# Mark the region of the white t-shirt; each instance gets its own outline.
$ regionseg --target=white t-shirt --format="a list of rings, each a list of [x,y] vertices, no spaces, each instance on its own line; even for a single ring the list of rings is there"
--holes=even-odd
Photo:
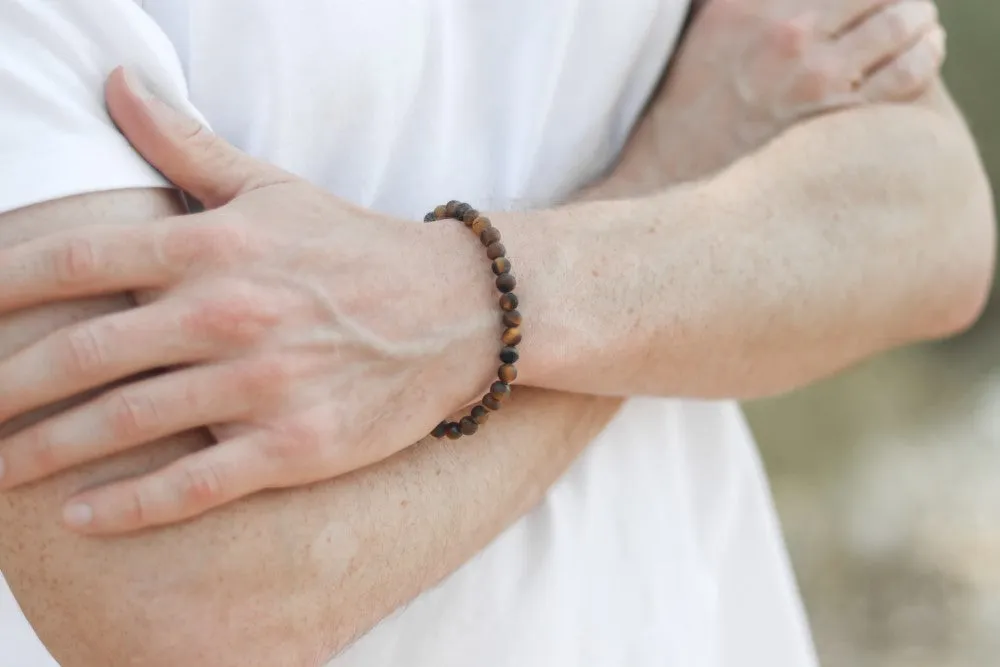
[[[562,199],[606,169],[621,147],[676,43],[687,9],[687,0],[371,0],[348,2],[308,0],[7,0],[0,2],[0,211],[81,192],[165,185],[115,131],[102,106],[102,82],[115,65],[131,64],[175,104],[202,115],[227,140],[354,202],[417,220],[436,203],[458,197],[488,209],[541,206]],[[815,659],[763,473],[750,435],[734,403],[632,399],[538,507],[447,580],[380,624],[332,663],[337,667],[664,667],[812,667]],[[37,641],[0,578],[0,667],[51,667],[55,664]]]

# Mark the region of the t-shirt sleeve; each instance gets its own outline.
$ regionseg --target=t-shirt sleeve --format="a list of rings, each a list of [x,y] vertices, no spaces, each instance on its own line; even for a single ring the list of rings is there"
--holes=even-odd
[[[169,187],[168,183],[136,153],[110,120],[103,100],[106,76],[118,65],[130,66],[159,96],[204,121],[188,101],[184,72],[174,46],[156,24],[133,0],[0,0],[0,213],[48,200],[95,191],[147,187]]]

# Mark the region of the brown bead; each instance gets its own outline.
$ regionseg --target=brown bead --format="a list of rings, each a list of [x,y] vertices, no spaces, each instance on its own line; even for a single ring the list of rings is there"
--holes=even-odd
[[[432,436],[436,438],[441,438],[445,436],[448,428],[448,422],[445,421],[440,423],[435,427],[431,433]]]
[[[511,327],[504,331],[501,337],[503,344],[509,346],[514,346],[520,343],[522,339],[521,333],[518,327]]]
[[[429,212],[424,216],[423,221],[426,222],[430,222],[435,221],[439,218],[436,217],[434,212]]]
[[[480,218],[480,213],[476,209],[470,208],[461,218],[463,222],[467,225],[471,225],[479,216]]]
[[[473,233],[474,233],[478,236],[487,230],[492,228],[491,221],[486,217],[480,216],[474,221],[470,227]]]
[[[502,319],[504,325],[509,328],[518,327],[522,324],[522,316],[518,310],[511,310],[513,311],[504,312]]]
[[[511,392],[510,386],[504,382],[497,381],[492,384],[490,388],[490,395],[500,401],[502,401],[509,397]]]
[[[439,220],[445,218],[447,214],[446,210],[446,206],[442,205],[438,205],[434,210],[434,214],[435,218]]]
[[[472,417],[466,416],[461,419],[459,425],[462,434],[468,436],[475,434],[478,429],[478,424]]]
[[[514,347],[504,347],[501,351],[499,355],[500,360],[505,364],[515,364],[519,359],[519,355],[518,350]]]
[[[505,273],[498,276],[495,283],[497,288],[500,292],[507,293],[512,291],[516,286],[516,280],[514,275],[510,273]]]
[[[482,405],[489,409],[489,410],[496,411],[500,409],[501,405],[500,401],[491,394],[488,394],[483,397],[482,401]]]
[[[505,364],[499,367],[498,376],[502,382],[509,384],[515,381],[517,377],[517,371],[514,365],[510,364]]]
[[[485,407],[481,405],[477,405],[472,408],[471,413],[471,417],[480,425],[484,424],[488,421],[489,413]]]
[[[493,227],[489,227],[480,233],[480,240],[484,246],[488,246],[501,240],[501,236],[500,231]]]
[[[492,260],[506,256],[506,251],[505,247],[501,242],[496,242],[488,245],[486,252],[488,258]]]
[[[465,203],[461,203],[455,207],[453,217],[459,220],[463,220],[466,213],[473,209],[469,204]]]
[[[446,433],[448,438],[454,440],[461,438],[462,432],[459,424],[455,422],[449,422]]]
[[[500,308],[504,311],[511,311],[517,308],[519,303],[516,295],[512,293],[505,293],[500,298],[499,302]]]
[[[445,216],[449,217],[453,216],[456,208],[461,202],[455,200],[451,200],[446,204],[445,209]]]
[[[492,263],[492,269],[495,275],[508,274],[512,267],[511,263],[506,257],[499,257],[501,258],[494,259]]]

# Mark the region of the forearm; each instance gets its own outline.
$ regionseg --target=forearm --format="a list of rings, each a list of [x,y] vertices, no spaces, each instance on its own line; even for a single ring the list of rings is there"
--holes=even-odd
[[[496,216],[516,265],[525,326],[520,379],[527,384],[592,393],[749,397],[785,390],[824,375],[889,346],[956,332],[975,318],[987,291],[993,253],[993,215],[989,188],[967,130],[941,94],[933,107],[877,106],[828,115],[799,125],[760,151],[711,178],[641,198],[583,204],[537,213]]]
[[[540,499],[548,487],[613,415],[618,401],[526,390],[492,420],[473,447],[442,441],[422,443],[375,467],[313,487],[260,495],[190,523],[125,539],[87,540],[67,531],[59,522],[61,505],[70,494],[103,481],[154,469],[212,443],[203,432],[170,439],[16,492],[0,494],[0,565],[41,638],[65,667],[202,664],[311,667],[461,565]],[[174,212],[165,193],[130,192],[87,196],[0,216],[0,245],[96,219],[126,223]],[[0,354],[7,354],[57,327],[129,305],[123,298],[69,304],[23,313],[0,323]],[[42,415],[7,425],[10,430]]]

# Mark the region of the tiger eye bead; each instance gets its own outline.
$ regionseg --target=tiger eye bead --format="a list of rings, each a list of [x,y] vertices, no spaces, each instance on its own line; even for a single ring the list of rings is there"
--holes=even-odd
[[[486,394],[483,398],[481,402],[483,406],[484,406],[490,410],[495,411],[499,410],[501,407],[501,402],[491,394]]]
[[[513,274],[509,273],[505,273],[498,276],[496,280],[496,286],[499,291],[505,293],[511,292],[516,286],[516,280]]]
[[[446,206],[442,205],[438,205],[434,210],[434,215],[438,220],[445,218],[447,214]]]
[[[504,331],[501,337],[503,343],[508,346],[514,346],[520,343],[522,339],[521,333],[518,327],[511,327]]]
[[[515,364],[519,359],[519,355],[518,351],[515,347],[509,346],[502,349],[499,355],[500,360],[505,364]]]
[[[461,220],[468,226],[472,224],[480,215],[479,211],[473,208],[471,208],[462,216]]]
[[[465,203],[461,203],[454,209],[453,217],[459,220],[463,220],[465,215],[473,208],[469,204]]]
[[[501,233],[494,227],[489,227],[480,234],[480,240],[484,246],[488,246],[501,240]]]
[[[455,422],[450,422],[447,427],[447,431],[446,433],[448,438],[454,440],[461,438],[462,432],[459,424]]]
[[[490,395],[500,401],[502,401],[509,397],[511,392],[510,386],[504,382],[498,381],[492,384],[490,388]]]
[[[432,431],[431,435],[436,438],[441,438],[445,436],[447,432],[448,426],[448,422],[441,422]]]
[[[471,411],[471,417],[480,425],[484,424],[488,421],[489,413],[485,407],[481,405],[475,405]]]
[[[488,258],[492,260],[506,256],[506,251],[505,247],[501,242],[496,242],[488,245],[486,252]]]
[[[515,366],[511,364],[504,364],[499,368],[498,377],[502,382],[509,384],[515,381],[517,377],[517,371]]]
[[[474,435],[478,429],[478,424],[472,417],[466,416],[461,419],[459,423],[461,432],[464,435]]]
[[[492,269],[495,275],[508,274],[512,267],[511,262],[505,257],[496,258],[492,263]]]
[[[445,206],[445,216],[449,217],[453,216],[456,208],[461,202],[454,200],[450,200]]]
[[[470,227],[472,232],[479,236],[487,230],[492,228],[491,222],[488,218],[481,216],[474,221]]]
[[[438,219],[435,214],[434,212],[429,212],[431,213],[426,214],[423,219],[424,222],[430,222],[434,221]]]
[[[502,321],[507,328],[518,327],[522,324],[522,317],[518,309],[503,313]]]
[[[518,299],[516,295],[512,293],[504,293],[499,300],[499,305],[503,311],[512,311],[518,307]]]

